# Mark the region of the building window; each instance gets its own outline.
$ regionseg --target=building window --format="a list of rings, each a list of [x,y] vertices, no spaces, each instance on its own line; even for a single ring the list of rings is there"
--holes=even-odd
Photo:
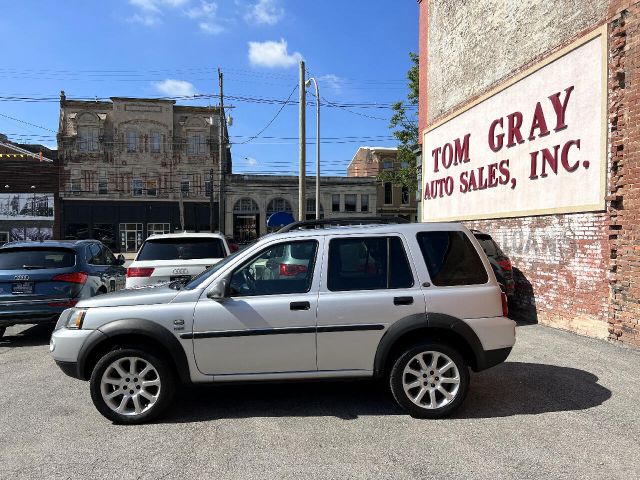
[[[369,195],[367,194],[362,194],[361,197],[361,206],[360,211],[363,212],[368,212],[369,210]]]
[[[404,161],[402,162],[401,163],[401,167],[402,169],[406,169],[408,166],[408,162]]]
[[[385,160],[384,162],[383,160],[383,170],[389,170],[393,168],[393,162],[389,160]]]
[[[134,178],[131,183],[131,192],[134,197],[138,197],[143,195],[143,183],[142,179],[138,178]]]
[[[189,197],[190,189],[190,181],[188,180],[181,180],[180,186],[181,194],[182,197]]]
[[[259,208],[257,204],[252,198],[244,197],[237,201],[234,206],[233,213],[259,213]]]
[[[205,196],[209,198],[212,194],[212,184],[211,180],[205,180]]]
[[[306,201],[306,219],[309,220],[314,220],[315,218],[315,214],[316,210],[315,205],[315,198],[308,198]],[[322,203],[320,203],[320,213],[319,218],[322,219],[324,218],[324,211]]]
[[[136,152],[138,149],[138,135],[136,131],[133,131],[129,130],[131,131],[127,131],[127,152],[131,152],[129,153]]]
[[[156,179],[146,180],[146,192],[147,196],[151,197],[155,197],[157,196],[158,184],[158,180]]]
[[[393,187],[391,182],[384,182],[384,203],[385,205],[389,205],[393,204]]]
[[[348,212],[355,212],[356,210],[357,195],[355,194],[345,194],[345,211]]]
[[[103,195],[108,194],[108,180],[107,175],[105,171],[101,171],[99,176],[98,183],[98,193],[99,195]]]
[[[332,197],[332,212],[340,212],[340,194],[333,194]]]
[[[204,153],[204,146],[203,135],[200,133],[193,133],[189,134],[188,138],[187,153],[193,155]]]
[[[267,217],[273,213],[280,212],[293,213],[292,207],[289,201],[283,198],[274,198],[269,202],[267,206],[266,213]]]
[[[139,223],[128,223],[119,225],[120,237],[120,250],[126,252],[137,252],[143,241],[143,224]]]
[[[168,223],[147,223],[147,237],[151,235],[167,234],[171,233],[170,224]]]
[[[98,152],[98,145],[99,129],[94,127],[78,127],[78,150],[82,152]]]
[[[74,178],[72,179],[71,180],[71,191],[73,195],[79,195],[82,189],[81,184],[81,180],[78,178]]]
[[[401,197],[401,201],[402,205],[409,205],[410,201],[409,194],[409,190],[408,188],[406,185],[402,186]]]
[[[161,134],[158,132],[151,132],[150,143],[150,149],[152,153],[159,153],[161,150]]]
[[[9,232],[2,231],[1,233],[0,231],[0,246],[8,242],[9,240]]]

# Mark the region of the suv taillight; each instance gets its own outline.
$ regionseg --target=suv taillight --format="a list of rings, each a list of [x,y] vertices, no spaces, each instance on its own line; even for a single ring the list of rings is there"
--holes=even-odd
[[[280,264],[279,272],[281,276],[294,276],[300,274],[307,273],[307,267],[303,265],[291,264]]]
[[[508,258],[503,260],[497,261],[498,265],[505,271],[512,271],[512,266],[510,261]]]
[[[501,296],[502,306],[503,316],[506,317],[507,317],[509,312],[508,307],[508,301],[506,293],[501,291]]]
[[[129,267],[127,270],[127,277],[131,278],[140,277],[150,277],[154,271],[154,267]]]
[[[54,281],[82,284],[86,283],[88,276],[88,274],[84,272],[76,272],[72,273],[65,273],[56,275],[51,279]]]

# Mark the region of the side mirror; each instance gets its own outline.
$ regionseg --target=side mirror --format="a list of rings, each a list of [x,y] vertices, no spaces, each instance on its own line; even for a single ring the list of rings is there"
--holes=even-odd
[[[219,301],[227,297],[227,289],[229,282],[228,278],[224,277],[215,281],[210,289],[207,293],[207,298],[214,300]]]
[[[125,257],[121,254],[119,254],[117,258],[117,261],[118,265],[124,265],[126,261]]]

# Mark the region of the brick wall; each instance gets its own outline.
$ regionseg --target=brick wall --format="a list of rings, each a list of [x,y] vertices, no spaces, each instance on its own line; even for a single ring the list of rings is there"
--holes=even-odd
[[[609,307],[609,285],[607,281],[609,258],[608,223],[606,213],[586,213],[584,214],[558,215],[464,222],[468,227],[489,233],[511,259],[513,265],[516,290],[512,304],[513,318],[537,322],[600,338],[606,338]]]
[[[554,44],[546,45],[551,50],[535,52],[501,77],[489,78],[484,84],[495,86],[586,32],[604,23],[608,25],[609,40],[608,79],[609,128],[608,189],[606,211],[466,222],[467,226],[490,233],[512,259],[517,286],[513,304],[515,316],[588,335],[640,346],[640,39],[640,1],[609,0],[601,19],[594,21],[600,14],[600,3],[560,2],[565,7],[586,6],[584,11],[572,14],[581,20],[573,31],[567,32]],[[440,114],[432,102],[431,92],[421,93],[421,115],[427,110],[422,104],[429,102],[429,121],[435,121]],[[488,89],[476,89],[459,102],[452,104],[447,111],[457,110]],[[428,6],[446,6],[450,2],[424,1],[420,4],[422,13]],[[465,23],[463,28],[481,28],[487,30],[487,17],[470,27]],[[421,30],[421,43],[426,53],[426,18]],[[504,5],[502,1],[483,0],[479,5]],[[478,46],[488,39],[480,37],[471,35]],[[432,64],[438,49],[431,48],[429,60]],[[468,81],[462,76],[460,81],[476,82],[467,70]],[[535,16],[528,19],[531,28],[535,27]],[[429,75],[429,88],[433,90],[433,78]],[[429,18],[429,28],[433,28],[434,18]],[[454,85],[444,91],[447,96]],[[501,23],[501,18],[490,21]]]
[[[610,223],[609,227],[610,249],[610,265],[611,299],[609,321],[609,334],[611,339],[640,346],[640,73],[639,69],[640,45],[640,2],[614,0],[609,4],[610,60],[609,94],[610,152],[611,165],[609,207]]]

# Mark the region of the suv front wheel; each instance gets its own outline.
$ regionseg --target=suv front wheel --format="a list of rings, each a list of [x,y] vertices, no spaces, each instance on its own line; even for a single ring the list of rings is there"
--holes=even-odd
[[[468,391],[470,377],[467,364],[461,355],[455,350],[447,345],[439,343],[423,343],[412,347],[405,351],[397,360],[393,366],[390,376],[390,384],[393,395],[398,404],[414,417],[421,418],[440,418],[446,416],[460,406]]]
[[[171,402],[174,392],[174,374],[167,364],[151,353],[143,350],[127,348],[110,351],[99,360],[92,373],[90,381],[90,390],[93,403],[102,415],[116,423],[123,424],[137,424],[149,421],[161,413]]]

